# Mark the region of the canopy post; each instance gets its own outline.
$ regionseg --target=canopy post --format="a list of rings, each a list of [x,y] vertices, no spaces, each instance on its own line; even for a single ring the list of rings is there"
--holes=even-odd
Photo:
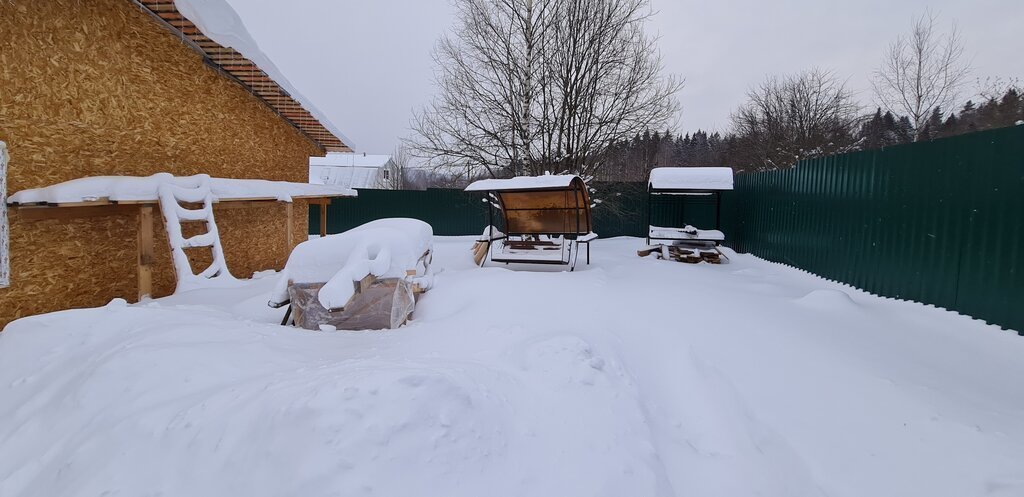
[[[721,192],[717,192],[715,195],[716,199],[716,220],[715,229],[720,231],[721,227]]]
[[[651,190],[651,186],[648,182],[647,197],[647,225],[645,229],[646,235],[646,239],[647,245],[650,245],[650,235],[652,216],[652,202],[653,196]]]

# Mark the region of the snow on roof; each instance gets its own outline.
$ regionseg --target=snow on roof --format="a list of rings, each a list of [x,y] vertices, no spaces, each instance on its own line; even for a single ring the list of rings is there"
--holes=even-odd
[[[650,174],[650,185],[652,189],[683,190],[733,190],[733,172],[731,168],[725,167],[662,167],[653,169]]]
[[[258,44],[248,32],[242,20],[226,0],[174,0],[174,4],[178,11],[196,26],[207,37],[225,47],[233,48],[248,59],[266,74],[323,125],[349,148],[354,148],[352,141],[339,130],[335,125],[292,85],[266,54],[262,52]]]
[[[377,168],[385,166],[392,160],[392,156],[383,154],[371,155],[355,153],[333,152],[329,152],[323,157],[312,156],[309,160],[309,166],[316,166],[349,167],[373,167]]]
[[[541,176],[523,176],[506,179],[487,179],[475,181],[465,188],[465,191],[499,191],[522,190],[553,188],[561,188],[568,187],[574,179],[579,178],[577,175],[543,175]]]
[[[383,187],[379,167],[368,167],[358,166],[352,167],[310,166],[309,182],[315,184],[334,185],[347,188],[377,189]]]
[[[22,190],[10,196],[8,202],[14,204],[25,204],[46,203],[53,204],[98,201],[103,199],[120,202],[155,202],[158,198],[158,188],[161,183],[168,182],[183,186],[191,183],[188,177],[175,177],[168,173],[159,173],[147,177],[125,176],[98,176],[81,178],[41,188]],[[291,201],[292,197],[324,197],[357,196],[354,190],[337,186],[249,179],[210,178],[210,184],[213,195],[218,199],[277,199],[283,201]]]

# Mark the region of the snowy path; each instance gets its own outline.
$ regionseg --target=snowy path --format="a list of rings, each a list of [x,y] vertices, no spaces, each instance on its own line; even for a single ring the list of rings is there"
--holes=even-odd
[[[419,305],[413,323],[399,331],[314,333],[274,326],[281,313],[264,305],[276,277],[267,276],[239,289],[192,292],[138,306],[118,305],[52,314],[13,322],[0,339],[0,495],[295,495],[704,496],[1023,495],[1024,479],[1024,338],[958,315],[917,304],[881,299],[747,256],[734,256],[730,266],[690,265],[636,258],[637,239],[601,240],[592,247],[593,264],[571,273],[510,271],[504,267],[473,268],[466,238],[439,238],[434,265],[445,268]]]

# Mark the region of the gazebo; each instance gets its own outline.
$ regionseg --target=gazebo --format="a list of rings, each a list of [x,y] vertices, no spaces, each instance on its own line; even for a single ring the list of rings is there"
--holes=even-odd
[[[726,238],[721,230],[721,191],[733,190],[733,173],[730,167],[663,167],[653,169],[650,174],[648,185],[648,226],[647,241],[648,247],[641,251],[642,256],[657,251],[665,260],[670,258],[686,262],[720,262],[724,257],[716,247]],[[684,226],[676,227],[655,226],[652,222],[652,215],[655,197],[665,195],[696,196],[713,196],[715,204],[714,229],[703,229],[692,226],[683,222]],[[685,209],[685,202],[680,202],[681,216]]]
[[[466,188],[466,192],[482,192],[487,194],[489,225],[479,242],[478,263],[482,266],[488,257],[494,262],[568,265],[572,272],[578,259],[579,244],[587,244],[587,261],[589,265],[589,242],[598,236],[592,232],[591,206],[586,183],[577,175],[545,175],[536,177],[519,177],[508,179],[487,179],[474,182]],[[495,210],[499,211],[502,223],[501,231],[495,227]]]

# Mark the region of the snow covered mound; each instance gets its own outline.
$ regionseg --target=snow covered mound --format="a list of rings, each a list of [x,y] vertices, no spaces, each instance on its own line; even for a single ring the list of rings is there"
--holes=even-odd
[[[854,309],[859,307],[846,292],[838,289],[817,289],[796,300],[797,303],[813,308],[824,310],[835,310],[840,311],[845,310]]]
[[[321,305],[328,309],[344,307],[354,293],[353,282],[357,282],[371,274],[379,278],[405,277],[407,270],[417,269],[420,260],[432,247],[432,227],[421,220],[402,218],[390,218],[372,221],[343,233],[311,239],[296,246],[290,255],[280,279],[271,296],[270,306],[278,306],[288,300],[288,283],[326,283],[320,290],[318,295]]]

